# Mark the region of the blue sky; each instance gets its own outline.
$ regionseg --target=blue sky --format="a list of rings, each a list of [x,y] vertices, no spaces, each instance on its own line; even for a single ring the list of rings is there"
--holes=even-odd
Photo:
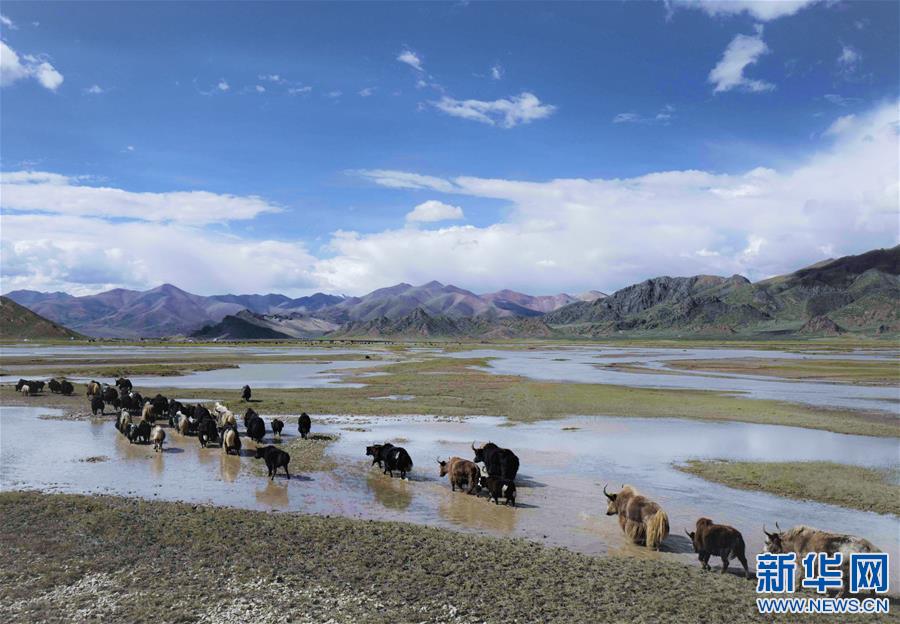
[[[487,3],[3,3],[0,141],[2,156],[2,290],[24,287],[91,293],[114,286],[145,288],[167,280],[195,292],[258,291],[361,293],[402,280],[417,283],[435,279],[482,291],[510,287],[537,293],[617,288],[657,274],[742,273],[756,280],[818,259],[897,243],[897,117],[900,5],[894,2],[709,2]]]

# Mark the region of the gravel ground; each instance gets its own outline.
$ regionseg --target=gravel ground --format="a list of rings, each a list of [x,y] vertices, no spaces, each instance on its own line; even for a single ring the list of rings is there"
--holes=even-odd
[[[521,540],[483,538],[420,526],[104,497],[6,492],[0,494],[0,613],[4,622],[302,622],[405,623],[622,622],[643,623],[692,622],[740,624],[767,620],[756,614],[754,583],[731,575],[721,575],[674,563],[612,557],[590,557]]]

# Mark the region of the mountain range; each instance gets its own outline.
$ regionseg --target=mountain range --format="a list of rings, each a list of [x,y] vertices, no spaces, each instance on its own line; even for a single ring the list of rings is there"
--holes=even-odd
[[[230,337],[235,339],[312,337],[337,330],[343,325],[373,321],[383,318],[398,319],[421,309],[431,316],[457,319],[481,316],[499,318],[538,316],[573,302],[605,296],[595,291],[576,296],[571,295],[533,296],[508,290],[482,295],[434,281],[420,286],[401,284],[376,290],[362,297],[348,297],[319,293],[295,299],[280,294],[196,296],[168,283],[147,291],[116,289],[93,295],[75,296],[60,292],[46,293],[29,290],[19,290],[8,293],[10,299],[46,318],[89,336],[111,338],[161,337],[196,333],[206,339]],[[226,320],[227,327],[215,328]]]
[[[27,308],[4,296],[0,296],[0,340],[23,339],[53,340],[70,339],[80,339],[85,338],[71,330],[38,315]]]
[[[464,337],[497,338],[571,336],[599,337],[624,334],[653,336],[738,335],[752,338],[795,334],[824,335],[847,332],[896,333],[900,328],[900,246],[826,260],[794,272],[754,283],[741,276],[656,277],[624,288],[608,296],[595,290],[581,295],[533,296],[508,290],[479,295],[464,289],[434,281],[418,286],[402,283],[355,298],[319,293],[295,299],[280,294],[199,296],[167,284],[145,292],[117,289],[95,295],[76,297],[63,293],[42,293],[24,290],[10,292],[7,297],[54,322],[90,336],[124,338],[190,335],[199,339],[286,339],[324,336],[369,337]]]

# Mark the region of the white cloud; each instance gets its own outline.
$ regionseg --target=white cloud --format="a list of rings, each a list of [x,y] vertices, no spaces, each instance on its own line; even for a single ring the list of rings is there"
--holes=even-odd
[[[461,208],[435,200],[429,200],[419,204],[410,212],[405,217],[407,222],[435,222],[451,220],[460,220],[464,218],[464,214]]]
[[[424,71],[423,61],[419,55],[408,49],[404,49],[396,58],[396,60],[409,66],[420,72]]]
[[[169,282],[196,293],[215,294],[226,292],[286,292],[290,294],[310,291],[315,283],[311,272],[315,261],[300,241],[254,240],[185,225],[141,222],[115,222],[82,216],[3,213],[3,235],[0,241],[0,263],[4,291],[25,288],[49,291],[64,290],[77,294],[95,293],[115,287],[146,288]]]
[[[825,94],[823,97],[826,101],[832,104],[843,107],[861,102],[860,98],[842,96],[838,94]]]
[[[842,43],[842,50],[836,61],[839,73],[846,78],[851,77],[857,71],[862,60],[862,54],[856,48]]]
[[[491,67],[490,73],[492,80],[502,80],[504,73],[504,68],[500,64],[496,64]]]
[[[261,74],[257,76],[259,80],[265,81],[277,84],[284,84],[288,82],[283,77],[278,74]]]
[[[230,90],[230,86],[228,82],[223,78],[221,79],[220,79],[216,86],[216,87],[219,91],[226,92]]]
[[[856,116],[852,114],[839,117],[825,130],[825,135],[836,136],[840,135],[852,129],[855,125],[857,121]]]
[[[0,24],[12,30],[17,30],[18,28],[12,20],[8,17],[4,15],[0,14]]]
[[[445,178],[385,170],[360,172],[381,186],[464,195],[509,203],[510,209],[505,219],[484,227],[463,225],[427,230],[405,228],[370,234],[340,232],[331,242],[333,257],[318,261],[315,270],[323,288],[360,294],[370,286],[435,279],[485,291],[507,287],[533,292],[575,291],[589,287],[609,291],[656,275],[743,274],[754,280],[791,271],[821,259],[823,246],[830,246],[833,257],[897,244],[900,229],[898,111],[896,100],[841,122],[816,153],[779,169],[757,168],[736,175],[691,170],[650,173],[633,178],[559,179],[538,182],[470,177]]]
[[[263,213],[281,211],[277,207],[256,196],[239,196],[201,191],[184,191],[157,193],[137,193],[115,188],[83,185],[79,179],[53,173],[20,171],[1,173],[0,178],[0,207],[5,211],[40,212],[61,215],[110,218],[121,218],[157,222],[176,222],[195,225],[252,219]],[[126,150],[134,151],[130,145]]]
[[[197,191],[189,193],[141,193],[89,186],[85,181],[52,172],[16,172],[2,175],[0,240],[4,289],[29,288],[94,292],[113,286],[146,287],[169,281],[197,292],[331,291],[358,294],[401,281],[420,283],[436,279],[484,292],[506,287],[532,292],[579,291],[592,288],[608,291],[657,275],[744,274],[753,280],[793,270],[827,256],[838,256],[898,244],[900,197],[897,100],[837,122],[815,153],[793,163],[730,174],[691,170],[653,172],[631,178],[557,179],[537,181],[460,176],[451,178],[382,169],[353,172],[389,189],[409,189],[410,196],[463,195],[506,205],[502,218],[484,227],[458,224],[429,228],[404,227],[373,233],[336,231],[319,257],[313,257],[299,241],[252,240],[235,228],[200,227],[218,221],[247,219],[278,208],[260,199]]]
[[[0,86],[8,86],[22,79],[33,78],[46,89],[56,91],[64,80],[63,75],[56,70],[53,65],[47,61],[32,55],[25,55],[20,58],[18,54],[4,42],[0,40]]]
[[[266,92],[266,88],[264,86],[260,85],[256,84],[258,85],[255,85],[255,91],[258,93],[262,93]]]
[[[94,95],[103,94],[106,90],[96,84],[82,90],[84,93]]]
[[[377,184],[388,188],[407,189],[424,189],[445,192],[453,192],[457,189],[453,183],[438,177],[392,170],[379,170],[360,170],[351,172],[373,180]]]
[[[775,88],[773,84],[764,81],[750,79],[743,75],[748,66],[756,63],[759,57],[768,52],[769,48],[762,39],[762,28],[757,25],[757,34],[753,36],[739,34],[730,43],[724,52],[721,60],[710,72],[707,80],[715,85],[714,92],[718,93],[737,88],[751,92],[760,92],[769,91]]]
[[[333,90],[326,93],[326,97],[333,99],[339,98],[343,93],[339,90]]]
[[[375,87],[367,87],[362,89],[357,93],[361,97],[369,97],[373,95],[375,91]]]
[[[670,7],[692,8],[701,10],[713,17],[730,16],[745,13],[760,21],[769,21],[795,14],[801,10],[823,0],[666,0]]]
[[[519,95],[492,101],[471,100],[458,100],[446,96],[431,104],[448,115],[491,125],[498,125],[504,128],[509,128],[547,117],[555,111],[555,106],[542,103],[533,93],[523,92]]]
[[[624,124],[628,123],[645,124],[653,124],[668,125],[674,117],[675,107],[667,104],[655,114],[650,116],[645,116],[632,112],[625,112],[615,115],[611,121],[615,124]]]
[[[299,86],[297,87],[292,87],[288,88],[288,94],[293,95],[299,95],[311,92],[312,90],[312,86]]]

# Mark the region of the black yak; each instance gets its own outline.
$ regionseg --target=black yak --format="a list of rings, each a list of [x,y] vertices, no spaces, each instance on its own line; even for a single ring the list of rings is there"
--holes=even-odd
[[[273,480],[278,468],[283,467],[287,478],[290,479],[290,475],[288,470],[288,466],[290,459],[290,455],[286,452],[271,445],[257,448],[255,456],[258,459],[262,458],[266,463],[270,480]]]
[[[504,498],[507,505],[515,507],[516,491],[515,482],[492,476],[484,477],[480,477],[480,485],[488,491],[491,499],[497,504],[499,504],[499,498]]]
[[[300,416],[298,420],[298,430],[300,434],[302,439],[306,439],[311,429],[311,419],[307,413],[303,412]]]
[[[475,454],[474,462],[483,462],[488,475],[498,477],[506,481],[514,481],[519,468],[519,459],[511,450],[498,447],[495,443],[489,442],[481,447],[476,448],[473,441],[472,448]]]

